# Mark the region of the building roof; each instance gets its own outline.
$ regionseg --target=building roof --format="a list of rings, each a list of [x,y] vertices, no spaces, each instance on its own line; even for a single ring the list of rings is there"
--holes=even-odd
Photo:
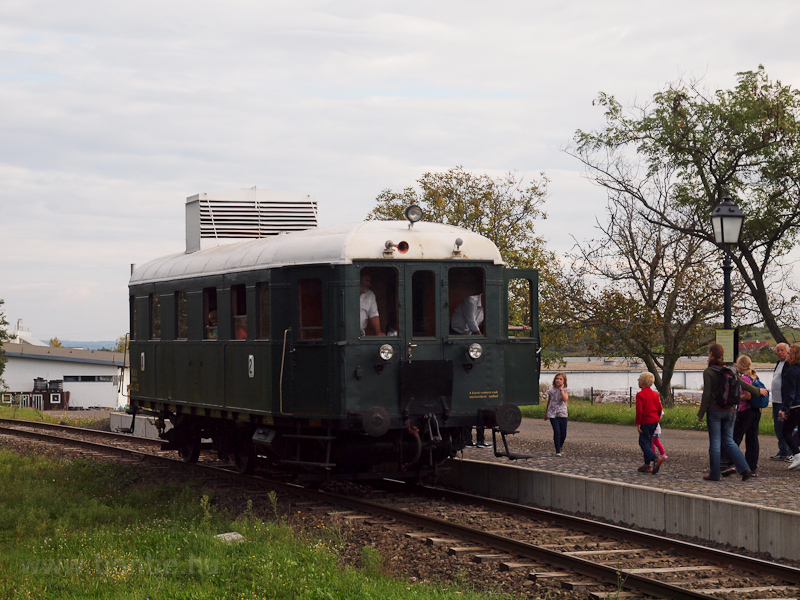
[[[440,259],[485,260],[499,264],[503,263],[499,250],[488,238],[462,228],[438,223],[418,222],[411,229],[406,221],[367,221],[358,223],[348,223],[284,234],[187,253],[173,254],[150,261],[134,271],[130,279],[130,285],[177,279],[235,271],[242,271],[301,264],[349,264],[357,260],[384,260],[387,242],[398,245],[405,241],[408,250],[393,249],[390,258],[399,260]],[[461,246],[456,246],[456,239],[462,240]]]
[[[122,367],[127,365],[127,354],[114,352],[104,351],[83,350],[71,348],[61,348],[47,346],[43,347],[22,343],[24,344],[4,344],[3,349],[8,357],[13,357],[43,360],[48,360],[106,365],[112,365]]]

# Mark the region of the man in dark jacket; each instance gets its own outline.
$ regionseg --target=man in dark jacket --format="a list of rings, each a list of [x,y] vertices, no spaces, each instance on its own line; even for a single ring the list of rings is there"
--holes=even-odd
[[[771,392],[773,421],[775,434],[778,441],[778,453],[770,458],[773,460],[792,460],[792,454],[782,432],[783,424],[778,414],[782,409],[783,396],[782,393],[783,387],[782,383],[786,373],[786,359],[789,348],[788,344],[784,343],[779,343],[776,347],[776,352],[778,359],[773,375],[771,386]]]

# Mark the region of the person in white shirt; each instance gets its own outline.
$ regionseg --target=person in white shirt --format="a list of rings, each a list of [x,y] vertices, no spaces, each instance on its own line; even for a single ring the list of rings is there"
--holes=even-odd
[[[360,323],[361,335],[371,335],[378,336],[383,335],[380,328],[380,320],[376,297],[374,293],[370,288],[371,284],[371,279],[370,275],[362,272],[360,279]]]
[[[456,335],[481,335],[480,325],[484,319],[484,312],[482,298],[481,294],[467,296],[458,306],[452,314],[450,324],[450,333]]]

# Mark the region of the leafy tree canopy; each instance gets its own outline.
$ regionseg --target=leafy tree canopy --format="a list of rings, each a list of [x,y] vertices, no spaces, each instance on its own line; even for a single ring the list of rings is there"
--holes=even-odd
[[[64,347],[61,341],[56,337],[49,339],[49,346],[51,347],[62,348]]]
[[[112,351],[115,352],[123,353],[127,351],[128,343],[128,334],[123,334],[116,339],[116,343]]]
[[[709,215],[727,190],[745,214],[745,221],[741,241],[733,251],[733,261],[765,323],[776,340],[784,340],[779,324],[795,322],[794,299],[787,297],[787,253],[795,246],[800,228],[800,92],[769,78],[762,65],[757,70],[737,73],[738,82],[734,89],[710,92],[700,87],[700,81],[680,79],[671,83],[644,104],[634,104],[628,111],[612,96],[601,92],[598,103],[605,109],[605,126],[596,132],[578,131],[568,152],[583,162],[590,178],[613,193],[623,193],[636,198],[650,220],[697,239],[714,243]],[[642,189],[654,174],[667,168],[677,176],[666,208],[653,204]],[[683,216],[677,220],[671,210]]]
[[[0,389],[5,389],[6,387],[5,383],[2,377],[7,361],[7,356],[3,347],[12,338],[9,334],[7,329],[8,325],[5,312],[2,308],[4,300],[0,298]]]

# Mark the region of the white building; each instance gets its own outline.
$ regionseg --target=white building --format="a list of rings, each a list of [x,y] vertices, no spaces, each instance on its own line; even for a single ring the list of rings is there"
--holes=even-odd
[[[47,410],[50,396],[35,390],[34,380],[39,379],[58,386],[57,382],[62,382],[63,392],[69,392],[69,408],[116,408],[127,404],[128,371],[125,354],[105,351],[96,351],[53,347],[31,343],[29,334],[2,345],[8,359],[2,376],[7,386],[2,395],[2,402],[10,403],[12,394],[21,394],[28,400],[27,405],[39,407],[45,397],[43,409]]]

